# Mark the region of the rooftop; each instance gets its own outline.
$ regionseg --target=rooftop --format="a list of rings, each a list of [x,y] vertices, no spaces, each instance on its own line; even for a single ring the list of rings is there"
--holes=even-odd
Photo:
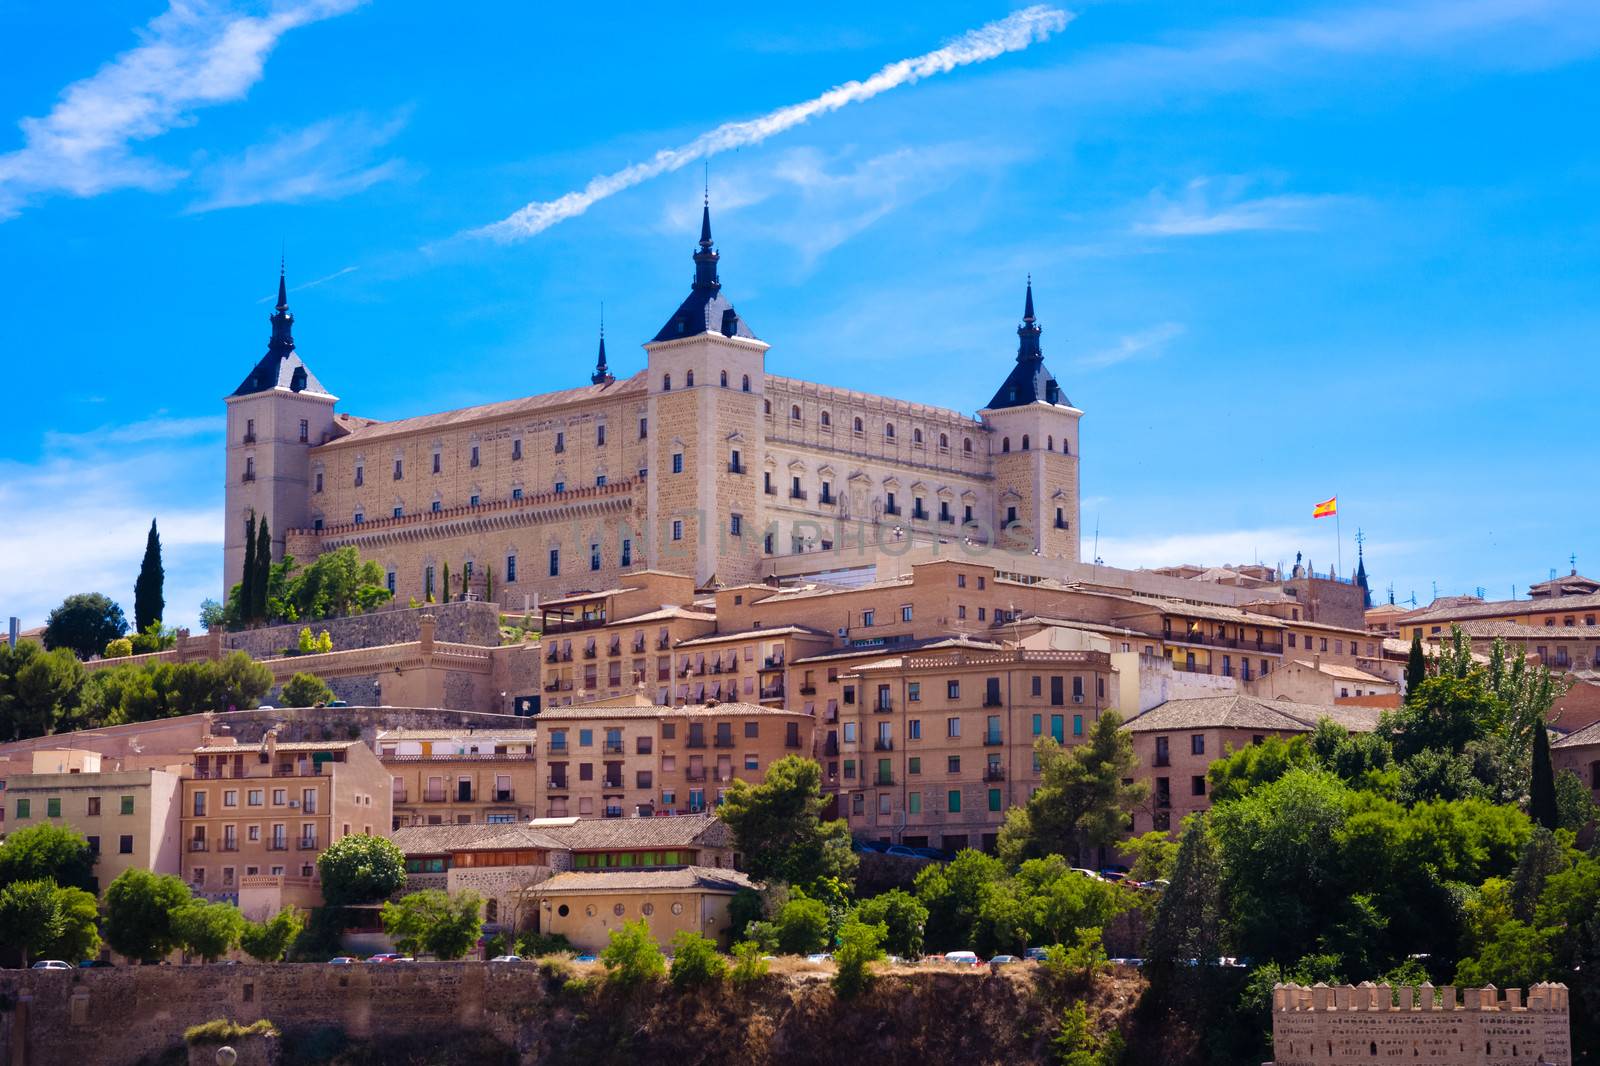
[[[692,866],[673,869],[628,871],[571,872],[562,873],[531,887],[531,891],[537,894],[628,892],[653,890],[696,889],[730,893],[756,887],[745,874],[730,869]]]
[[[1592,594],[1522,600],[1478,601],[1435,607],[1431,605],[1405,618],[1404,623],[1408,625],[1502,617],[1509,615],[1541,613],[1556,613],[1568,611],[1600,608],[1600,593]]]
[[[312,752],[342,751],[365,746],[360,740],[348,740],[346,741],[312,742],[280,742],[275,745],[275,749],[278,754]],[[216,743],[200,746],[192,749],[193,754],[241,754],[251,752],[267,752],[267,746],[264,742],[243,744],[237,743]]]
[[[689,717],[775,715],[794,715],[803,713],[778,707],[768,707],[739,702],[730,702],[710,705],[689,705],[673,707],[661,705],[635,706],[605,706],[579,705],[546,709],[538,715],[539,721],[579,721]]]
[[[1376,684],[1391,685],[1396,683],[1356,668],[1328,662],[1319,663],[1303,659],[1293,659],[1289,661],[1301,667],[1319,672],[1338,679]]]
[[[391,840],[405,855],[442,854],[455,851],[477,851],[523,849],[563,850],[565,845],[559,840],[525,824],[478,824],[405,826],[392,831]]]
[[[691,847],[730,848],[734,846],[732,830],[719,817],[709,814],[663,817],[614,818],[535,821],[532,827],[575,851]]]
[[[1372,709],[1304,704],[1237,694],[1169,700],[1128,720],[1124,727],[1131,732],[1160,732],[1205,729],[1273,730],[1287,732],[1310,732],[1321,718],[1330,718],[1349,729],[1369,730],[1376,725],[1377,713]]]
[[[470,727],[463,729],[397,729],[378,732],[378,741],[438,741],[489,742],[500,741],[523,743],[537,741],[538,730],[534,728],[508,729],[490,729],[478,730]]]

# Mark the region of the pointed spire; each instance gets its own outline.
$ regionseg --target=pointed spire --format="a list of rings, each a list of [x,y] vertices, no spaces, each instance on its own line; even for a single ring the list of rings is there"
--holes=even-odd
[[[282,312],[287,310],[286,287],[286,259],[281,257],[280,262],[280,280],[278,290],[278,296],[276,310]]]
[[[1023,363],[1033,360],[1042,361],[1042,352],[1040,346],[1040,336],[1043,328],[1036,322],[1031,284],[1031,273],[1027,279],[1024,315],[1022,324],[1018,327],[1019,343],[1017,362]]]
[[[1025,305],[1025,309],[1023,319],[1025,323],[1033,323],[1035,320],[1035,316],[1032,291],[1031,286],[1031,272],[1027,277],[1027,283]]]
[[[608,368],[605,344],[603,314],[603,303],[602,305],[600,331],[597,363],[595,371],[591,376],[591,382],[596,385],[612,383],[615,379]]]
[[[709,210],[709,192],[707,186],[703,207],[701,231],[698,250],[693,257],[696,267],[694,287],[698,290],[715,290],[721,287],[717,272],[718,254],[713,248]]]
[[[286,355],[294,350],[294,340],[292,334],[293,315],[288,311],[286,280],[286,261],[280,258],[280,275],[277,304],[270,319],[272,330],[269,345],[269,354]]]

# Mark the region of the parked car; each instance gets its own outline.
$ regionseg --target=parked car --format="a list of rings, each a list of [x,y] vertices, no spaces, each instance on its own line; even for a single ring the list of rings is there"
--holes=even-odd
[[[1027,961],[1038,962],[1042,962],[1047,957],[1048,949],[1044,947],[1030,947],[1025,950],[1023,958]]]
[[[993,956],[989,961],[989,966],[992,972],[998,972],[1001,967],[1008,965],[1021,963],[1023,960],[1017,956],[1008,954]]]
[[[325,706],[329,708],[339,708],[348,707],[349,705],[345,700],[336,699],[327,702]]]
[[[72,970],[75,968],[71,964],[60,960],[39,960],[32,964],[31,969],[38,970]]]
[[[832,961],[833,956],[829,953],[814,953],[806,956],[805,959],[808,963],[822,963]]]
[[[975,967],[981,965],[982,961],[975,952],[968,950],[947,952],[943,957],[946,962]]]
[[[340,956],[329,959],[328,965],[352,965],[359,962],[358,958],[347,956]]]
[[[592,953],[585,952],[576,955],[574,961],[582,963],[592,963],[598,961],[597,956]]]
[[[80,962],[79,969],[104,968],[113,968],[115,964],[108,960],[98,959],[88,959]]]
[[[914,849],[901,845],[893,845],[886,848],[884,853],[888,855],[901,857],[918,858],[922,858]]]
[[[521,956],[513,954],[497,956],[488,961],[496,963],[519,963],[525,961]]]
[[[860,853],[884,853],[889,846],[881,842],[865,840],[855,840],[853,843],[853,850]]]
[[[1144,965],[1144,960],[1141,958],[1113,958],[1108,961],[1116,965],[1123,965],[1138,969]]]
[[[1094,870],[1085,868],[1072,868],[1072,872],[1077,873],[1095,880],[1105,881],[1101,874]]]
[[[1137,887],[1152,891],[1164,891],[1171,883],[1166,879],[1154,879],[1143,882],[1139,882]]]
[[[365,961],[368,963],[381,964],[393,963],[401,960],[404,956],[398,953],[379,953],[368,957]]]

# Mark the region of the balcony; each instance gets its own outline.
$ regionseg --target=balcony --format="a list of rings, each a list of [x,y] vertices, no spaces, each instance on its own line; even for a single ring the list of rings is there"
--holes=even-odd
[[[607,654],[611,656],[616,656],[621,654],[621,645],[620,641],[614,640],[608,646]]]
[[[691,783],[704,783],[707,779],[707,771],[703,768],[695,768],[691,767],[685,771],[685,779]]]
[[[204,852],[208,850],[208,841],[204,839],[191,839],[189,842],[189,850],[192,852]]]
[[[872,783],[877,787],[891,786],[895,783],[892,773],[879,773],[873,778]]]
[[[617,818],[619,819],[623,817],[623,808],[619,806],[607,806],[604,810],[603,818]]]
[[[547,746],[547,753],[552,756],[566,756],[570,750],[568,745],[564,742],[551,741]]]
[[[825,740],[824,747],[824,756],[838,756],[840,751],[838,739],[835,737],[830,737]]]
[[[444,791],[426,790],[422,794],[422,801],[430,803],[439,803],[447,801],[448,795]]]
[[[703,735],[696,735],[692,734],[685,740],[685,747],[691,749],[703,749],[707,747],[706,740]]]
[[[268,842],[267,847],[267,851],[288,851],[288,844],[286,839],[275,839]]]
[[[656,643],[657,650],[667,650],[670,646],[670,638],[664,635],[659,637]]]
[[[507,789],[501,790],[496,789],[492,794],[494,802],[501,803],[514,802],[514,790]]]
[[[818,500],[819,504],[828,505],[836,503],[839,497],[824,491],[819,494]]]
[[[767,656],[763,659],[762,670],[780,670],[784,668],[785,660],[782,654]]]
[[[396,805],[408,803],[408,791],[404,789],[398,789],[393,792],[392,797],[392,803]]]
[[[255,472],[246,470],[242,476],[242,481],[246,483],[253,483],[256,479]]]
[[[914,508],[911,516],[912,520],[919,521],[927,521],[929,516],[926,510],[919,508]]]
[[[763,487],[764,494],[769,495],[776,495],[776,488],[769,484]]]
[[[307,851],[314,851],[318,850],[318,841],[314,838],[300,838],[297,842],[297,846],[298,850]]]
[[[642,638],[632,641],[631,648],[632,653],[637,654],[643,653],[645,649],[645,642]]]
[[[998,708],[1004,705],[1002,699],[997,695],[986,695],[982,702],[983,708]]]
[[[881,737],[874,739],[874,751],[890,751],[894,750],[894,745],[892,739],[888,738]]]
[[[883,510],[883,514],[887,516],[898,516],[902,514],[902,508],[892,504],[886,504]]]
[[[730,462],[727,469],[730,474],[741,475],[746,473],[747,468],[740,463],[736,462]]]
[[[734,741],[732,735],[717,735],[714,740],[714,747],[721,749],[730,749],[734,747]]]
[[[805,501],[808,497],[807,491],[801,489],[792,489],[788,497],[793,500]]]
[[[874,707],[875,713],[886,713],[894,711],[892,700],[881,698],[876,703]]]
[[[218,845],[218,850],[222,852],[237,852],[239,848],[238,840],[229,840],[225,839]]]
[[[602,787],[607,790],[621,790],[624,786],[621,778],[607,777],[602,779]]]
[[[990,732],[983,735],[983,744],[986,746],[999,746],[1003,744],[1003,735],[997,732]]]
[[[816,686],[808,682],[799,686],[799,693],[803,696],[814,696],[816,693]]]
[[[255,433],[251,432],[246,432],[241,439],[243,444],[250,445],[257,443],[257,437]]]
[[[760,699],[764,700],[783,699],[785,692],[783,685],[775,685],[777,686],[763,687],[760,691]]]
[[[568,791],[568,782],[566,778],[561,778],[552,778],[547,781],[547,789],[554,791]]]
[[[785,747],[791,749],[800,749],[802,745],[798,736],[790,736],[785,738]]]
[[[583,658],[587,660],[594,660],[597,656],[597,648],[590,646],[584,649],[582,653]]]
[[[1153,764],[1156,768],[1170,767],[1170,757],[1168,753],[1164,752],[1159,752],[1154,756]]]
[[[1004,768],[997,766],[990,766],[985,769],[984,776],[984,782],[997,782],[1004,781],[1006,776]]]
[[[615,740],[606,740],[603,745],[603,751],[607,754],[624,754],[624,743],[619,739]]]

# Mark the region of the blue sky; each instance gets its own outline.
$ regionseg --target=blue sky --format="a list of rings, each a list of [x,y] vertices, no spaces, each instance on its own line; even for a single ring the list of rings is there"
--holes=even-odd
[[[1600,312],[1599,8],[1589,0],[1407,0],[1300,3],[1065,4],[1014,49],[889,89],[710,157],[711,194],[725,289],[771,350],[770,371],[976,411],[1009,368],[1025,274],[1033,273],[1047,361],[1081,409],[1085,546],[1115,565],[1335,559],[1334,527],[1309,519],[1312,502],[1339,494],[1347,571],[1360,526],[1379,591],[1520,593],[1576,552],[1580,570],[1600,570],[1591,482],[1600,454],[1588,423]],[[386,418],[565,387],[587,380],[602,300],[614,369],[630,372],[688,284],[702,173],[699,162],[644,179],[533,235],[477,231],[734,122],[752,121],[1019,15],[1006,4],[610,6],[300,0],[255,5],[123,3],[5,5],[0,32],[35,45],[10,53],[0,101],[0,286],[6,294],[7,455],[0,459],[0,612],[36,624],[66,594],[98,588],[130,606],[147,521],[158,516],[167,550],[169,618],[184,623],[220,584],[222,400],[264,350],[280,249],[286,248],[299,349],[348,412]]]

